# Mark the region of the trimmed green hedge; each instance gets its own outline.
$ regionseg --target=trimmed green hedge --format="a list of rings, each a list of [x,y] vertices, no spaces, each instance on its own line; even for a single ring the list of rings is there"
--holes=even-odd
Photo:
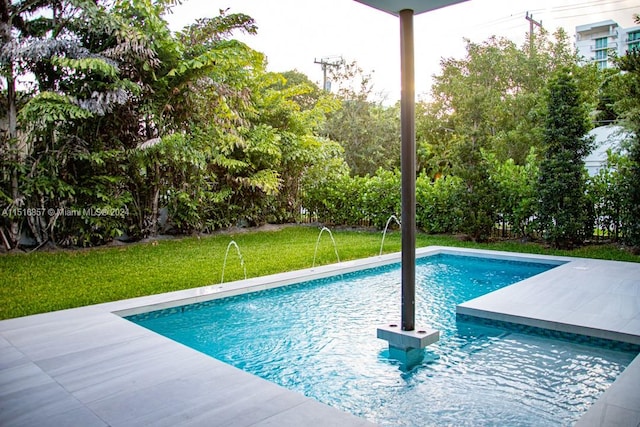
[[[345,174],[334,177],[326,177],[322,184],[307,187],[303,202],[308,211],[313,212],[319,222],[352,226],[367,224],[381,229],[392,214],[400,217],[401,195],[400,171],[389,171],[380,169],[375,175],[363,177],[351,177]],[[462,203],[466,190],[464,182],[456,176],[446,176],[433,180],[425,174],[419,174],[416,180],[416,222],[419,229],[429,234],[446,233],[457,233],[463,230],[465,213]],[[532,155],[531,163],[523,166],[516,165],[511,161],[501,164],[494,158],[488,157],[490,179],[497,189],[501,214],[520,235],[529,232],[529,223],[533,213],[533,187],[536,177],[536,166]]]

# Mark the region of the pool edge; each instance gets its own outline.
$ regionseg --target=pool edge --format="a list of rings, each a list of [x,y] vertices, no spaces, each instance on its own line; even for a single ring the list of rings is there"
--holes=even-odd
[[[203,302],[242,294],[285,286],[303,281],[319,279],[339,274],[344,274],[356,271],[401,262],[401,252],[396,252],[389,254],[347,261],[311,268],[304,269],[219,284],[215,284],[183,290],[100,304],[116,315],[123,317],[195,303]],[[490,250],[484,250],[438,246],[428,246],[416,249],[416,259],[434,255],[443,254],[539,263],[559,265],[569,262],[572,258]]]
[[[119,317],[180,305],[233,295],[251,289],[260,290],[263,285],[262,280],[271,278],[274,287],[301,280],[324,277],[335,274],[341,270],[350,271],[365,268],[376,263],[393,263],[399,261],[399,253],[354,261],[349,261],[338,264],[280,274],[220,285],[213,285],[187,290],[99,304],[99,308]],[[582,417],[576,425],[609,425],[615,421],[617,425],[637,427],[640,419],[640,379],[640,357],[636,357],[629,366]],[[612,261],[600,261],[563,257],[460,248],[430,246],[417,249],[416,256],[420,257],[432,254],[445,253],[537,262],[555,262],[559,264],[582,265],[591,261],[609,266],[609,273],[615,272],[618,265],[624,265],[635,271],[633,275],[639,276],[640,266],[633,263],[623,263]],[[560,281],[558,287],[571,290],[581,283]],[[537,319],[545,324],[546,330],[553,321]],[[640,331],[640,315],[636,326]],[[640,332],[633,332],[633,336],[640,337]],[[536,319],[535,317],[521,316],[526,319]],[[628,370],[632,366],[637,367],[633,370]],[[623,414],[619,408],[625,409]],[[554,322],[561,324],[567,322]]]

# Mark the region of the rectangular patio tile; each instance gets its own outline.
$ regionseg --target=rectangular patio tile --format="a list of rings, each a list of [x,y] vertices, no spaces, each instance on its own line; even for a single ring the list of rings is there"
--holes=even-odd
[[[363,419],[347,414],[337,414],[334,409],[311,400],[308,400],[301,405],[290,410],[281,412],[273,416],[255,424],[256,427],[267,427],[271,426],[286,427],[295,427],[303,425],[312,425],[315,427],[325,427],[348,426],[359,427],[374,426],[374,424]]]
[[[623,332],[629,334],[636,335],[640,337],[640,315],[637,315],[637,316],[630,320],[629,321],[626,325],[625,324],[621,330],[621,332]]]
[[[78,318],[90,319],[90,318],[102,315],[105,311],[94,306],[63,310],[4,320],[0,321],[0,333],[10,332],[18,329],[33,328],[39,329],[45,332],[58,330],[61,324],[66,324],[72,327],[74,322],[77,322]]]
[[[121,342],[144,334],[144,330],[129,327],[126,321],[112,314],[99,312],[90,316],[81,315],[85,311],[80,311],[76,317],[66,316],[60,321],[53,320],[41,326],[32,325],[8,330],[3,333],[4,337],[33,360],[38,360],[66,354],[88,348],[102,346],[110,342]]]
[[[179,372],[170,372],[167,376],[157,378],[158,382],[150,384],[146,387],[133,390],[125,390],[121,393],[102,399],[90,402],[86,405],[111,425],[170,425],[176,417],[182,419],[197,415],[199,408],[217,408],[222,407],[244,396],[249,395],[257,390],[256,380],[262,381],[244,372],[231,369],[217,371],[207,371],[205,366],[197,366],[188,376]]]
[[[587,312],[587,311],[570,312],[566,317],[562,318],[563,322],[579,326],[588,328],[612,331],[619,331],[630,321],[628,319],[617,316],[605,315],[601,314],[596,311]]]
[[[159,357],[140,358],[121,365],[118,359],[116,364],[102,368],[79,370],[71,374],[64,376],[58,379],[73,391],[79,399],[86,403],[101,401],[108,397],[116,399],[161,384],[169,379],[209,370],[212,376],[217,369],[223,369],[218,365],[203,362],[202,357],[193,352],[176,350],[170,353],[165,353]]]
[[[0,348],[0,377],[2,374],[2,370],[29,362],[25,355],[12,346],[8,346]]]
[[[70,411],[80,410],[85,407],[59,385],[44,374],[34,380],[33,376],[24,379],[27,381],[18,386],[14,386],[7,390],[3,390],[0,400],[0,425],[6,426],[21,425],[41,426],[48,425],[54,425],[49,422],[50,418],[59,416]]]
[[[553,309],[559,309],[571,311],[577,310],[581,310],[586,306],[590,304],[599,297],[599,293],[591,290],[579,289],[572,292],[568,292],[562,288],[554,288],[540,289],[540,297],[535,297],[535,299],[528,299],[531,307],[531,301],[536,301],[535,307],[537,312],[543,312],[543,310],[548,308]]]
[[[583,307],[583,311],[588,312],[592,312],[604,317],[630,319],[640,313],[640,296],[638,298],[620,294],[611,293],[607,293],[598,296],[598,297]]]
[[[26,361],[22,361],[24,362],[0,371],[0,398],[4,399],[11,395],[29,390],[33,388],[48,384],[53,383],[52,379],[33,363]]]
[[[98,346],[88,348],[65,354],[39,360],[37,364],[54,376],[60,376],[81,369],[91,369],[95,367],[104,367],[110,364],[125,364],[160,356],[165,353],[177,351],[175,347],[167,338],[151,333],[124,342],[108,343]]]
[[[610,289],[617,294],[630,296],[633,297],[640,297],[640,278],[628,278],[626,279],[622,279],[619,283],[614,286]]]
[[[626,408],[622,408],[613,404],[600,404],[597,410],[593,410],[594,408],[588,412],[576,423],[574,427],[636,427],[640,426],[640,411],[630,410]]]
[[[99,417],[84,406],[65,412],[48,416],[42,423],[31,423],[28,425],[70,426],[95,427],[108,427],[109,425],[99,418]]]
[[[142,424],[174,425],[179,424],[185,426],[199,426],[220,425],[225,427],[242,426],[249,426],[280,412],[299,405],[305,401],[306,397],[288,391],[273,384],[252,381],[248,383],[237,384],[229,390],[219,384],[213,384],[208,392],[202,393],[180,394],[189,400],[188,404],[178,403],[166,414],[159,421],[157,411],[135,419],[135,422]]]
[[[8,347],[12,347],[12,344],[7,341],[0,333],[0,350],[4,349]]]

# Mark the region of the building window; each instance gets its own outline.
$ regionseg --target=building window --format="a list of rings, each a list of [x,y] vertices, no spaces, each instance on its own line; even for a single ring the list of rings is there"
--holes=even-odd
[[[608,45],[607,40],[609,40],[605,37],[603,38],[599,38],[595,39],[595,61],[600,69],[608,68],[608,48],[607,50]]]
[[[604,38],[599,38],[595,40],[595,48],[598,49],[606,49],[607,47],[607,39],[606,37]]]
[[[630,51],[636,50],[640,50],[640,30],[636,31],[635,31],[628,33],[628,42],[629,42],[627,50]]]

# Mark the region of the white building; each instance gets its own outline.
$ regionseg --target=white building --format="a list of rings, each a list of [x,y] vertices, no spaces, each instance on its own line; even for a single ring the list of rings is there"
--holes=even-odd
[[[634,49],[640,49],[640,26],[624,28],[612,20],[608,20],[599,22],[577,26],[576,29],[576,47],[578,55],[582,57],[587,62],[595,62],[601,68],[608,68],[613,66],[609,56],[612,53],[621,56],[625,55],[627,51]]]
[[[590,176],[595,176],[607,164],[608,152],[610,150],[615,153],[624,153],[624,142],[633,136],[622,127],[617,125],[608,125],[592,129],[587,135],[593,138],[594,143],[592,151],[584,160],[586,168]]]

